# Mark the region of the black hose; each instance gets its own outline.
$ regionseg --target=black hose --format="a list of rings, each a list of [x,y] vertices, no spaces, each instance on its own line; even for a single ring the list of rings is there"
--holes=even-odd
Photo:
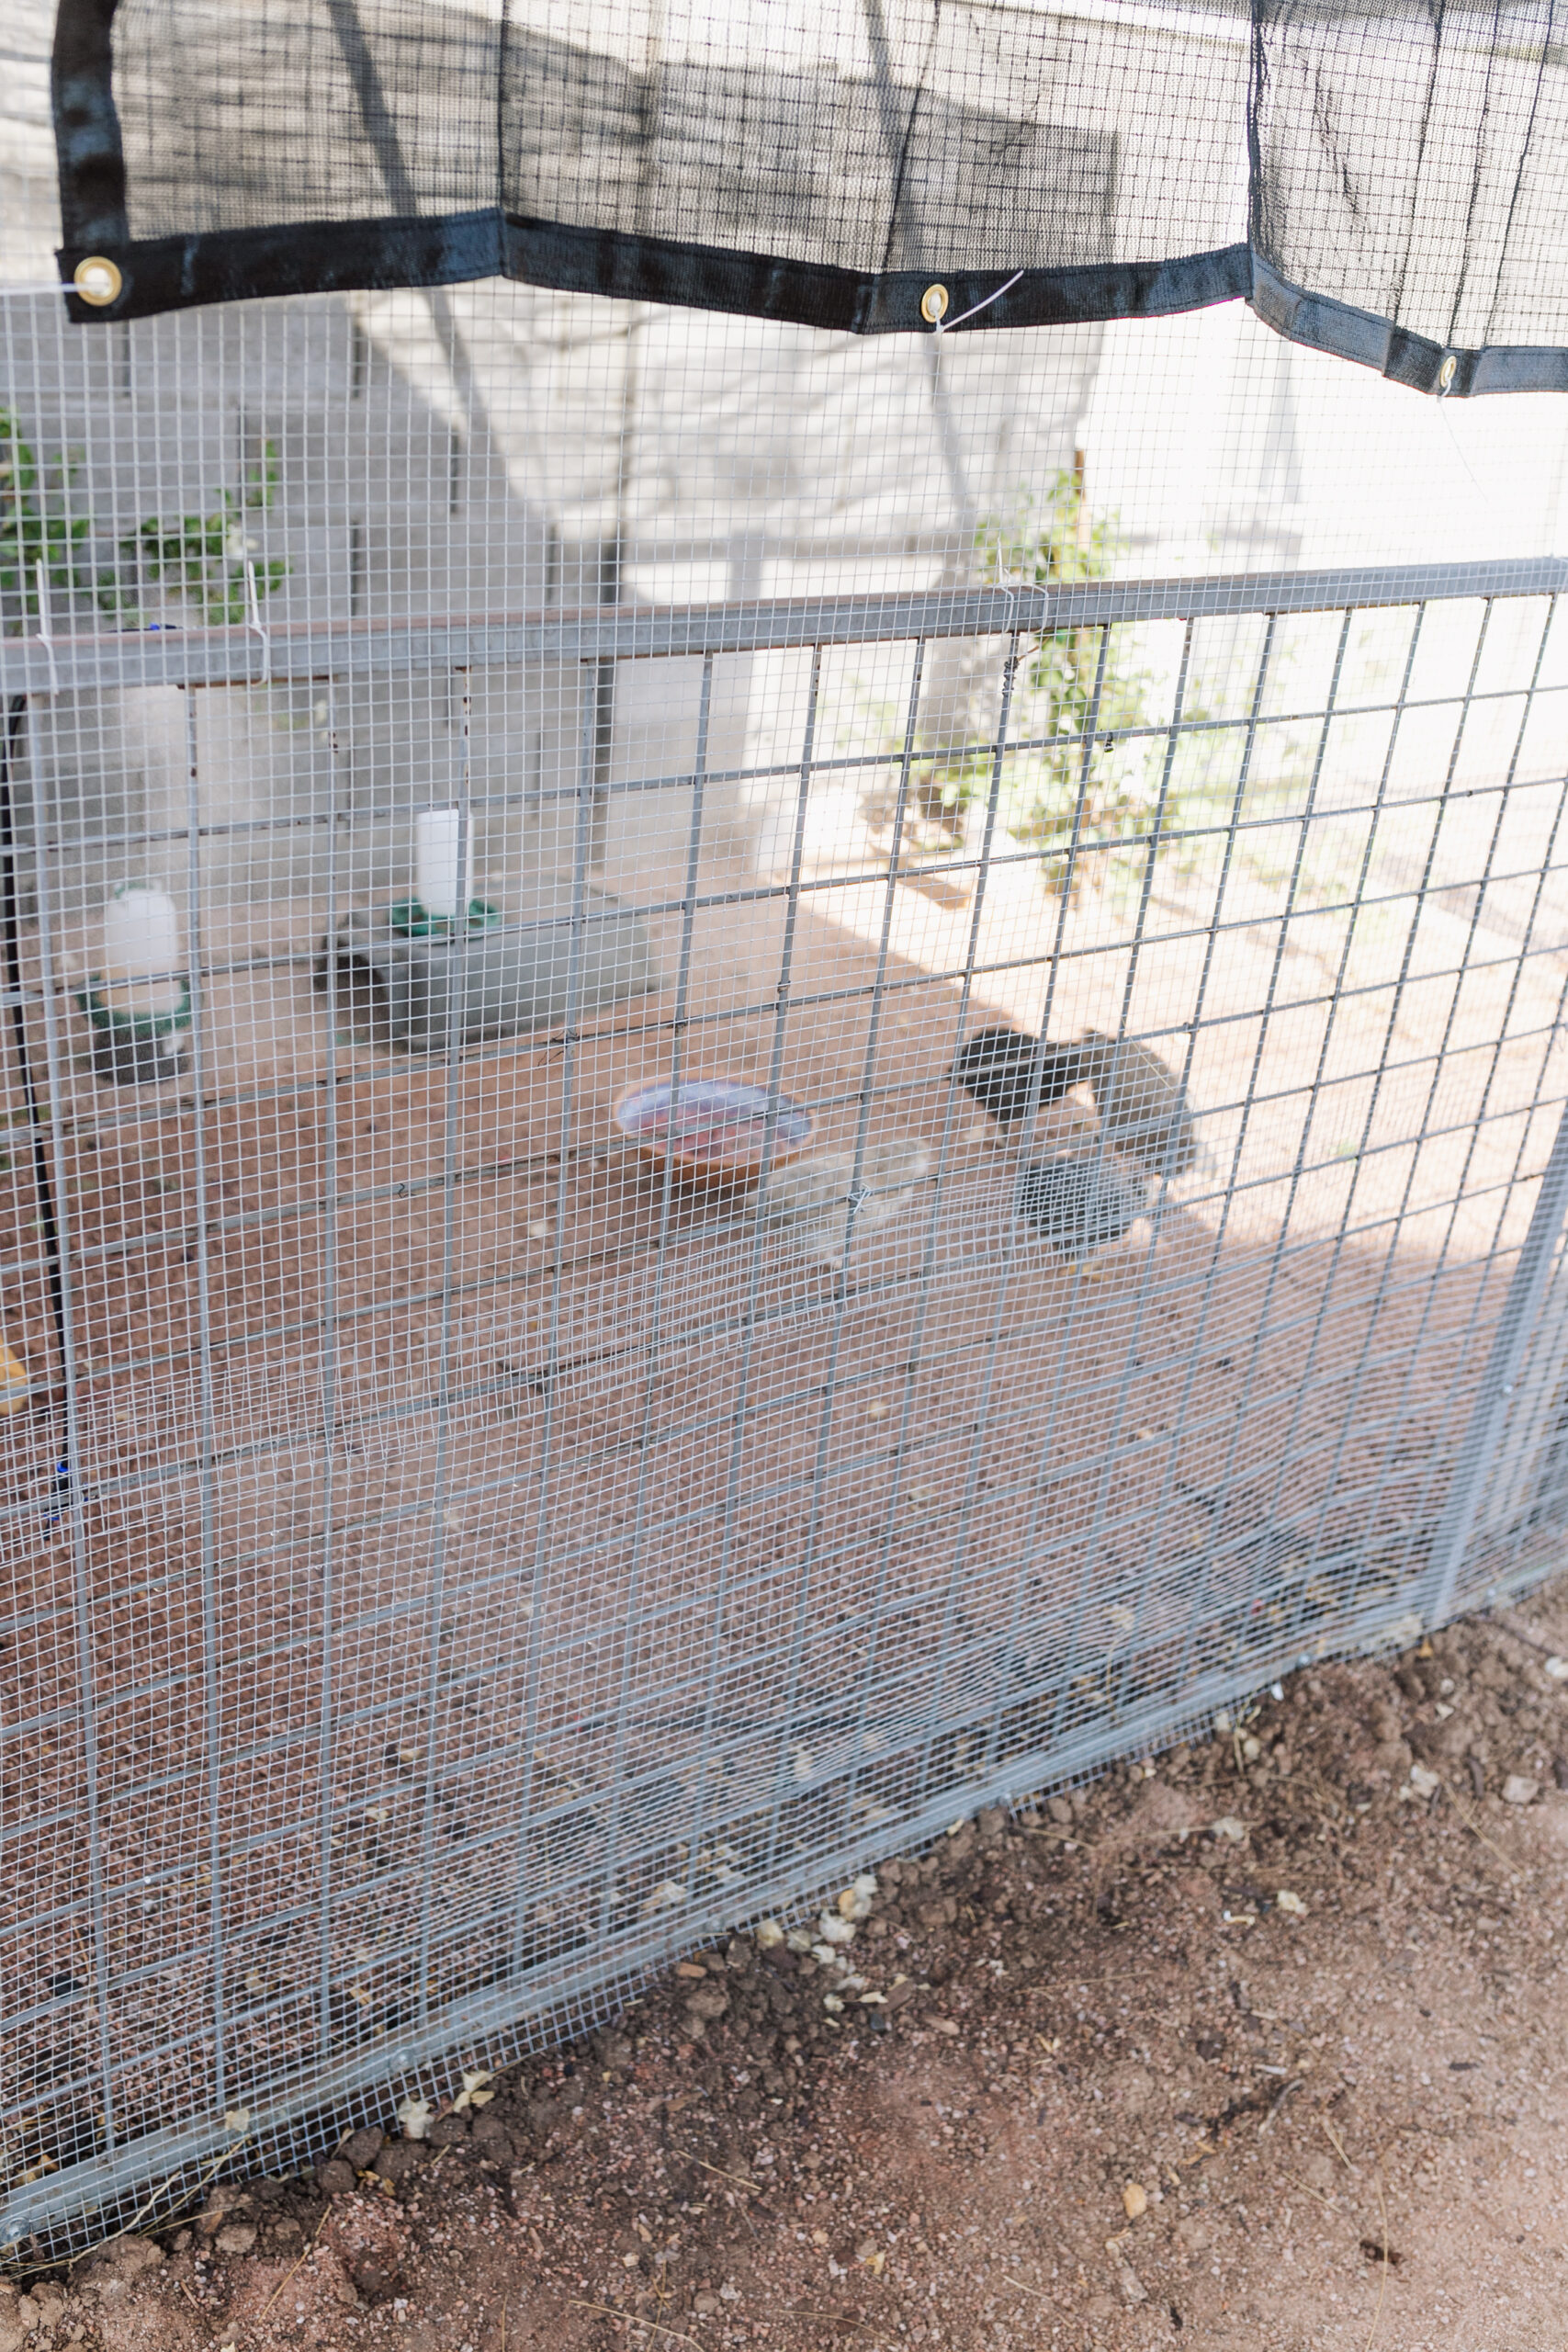
[[[60,1384],[63,1388],[67,1359],[65,1306],[61,1241],[44,1116],[30,1059],[23,992],[14,791],[16,763],[27,717],[27,695],[10,696],[0,739],[0,928],[4,940],[6,986],[9,997],[13,1042],[31,1142],[39,1224],[43,1235],[49,1294],[60,1366]],[[56,1487],[70,1487],[70,1463],[62,1460],[57,1468]]]

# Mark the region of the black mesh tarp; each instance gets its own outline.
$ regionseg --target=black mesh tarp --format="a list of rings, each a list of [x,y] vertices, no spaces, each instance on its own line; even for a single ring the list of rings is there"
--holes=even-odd
[[[869,333],[931,330],[930,288],[945,289],[944,332],[1163,313],[1243,296],[1280,333],[1443,393],[1568,387],[1568,201],[1562,197],[1568,36],[1551,0],[1463,9],[1435,0],[1372,0],[1358,8],[1298,0],[1061,0],[1057,6],[921,0],[61,0],[54,62],[66,273],[101,254],[122,274],[118,298],[81,316],[126,317],[199,302],[330,288],[430,285],[491,276]]]

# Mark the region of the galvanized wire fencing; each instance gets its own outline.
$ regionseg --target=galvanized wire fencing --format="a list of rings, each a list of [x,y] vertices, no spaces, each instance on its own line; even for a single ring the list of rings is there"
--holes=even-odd
[[[290,616],[260,567],[313,556],[241,518],[175,554],[205,601],[51,621],[49,582],[1,648],[8,945],[6,1488],[6,2246],[74,2245],[220,2163],[292,2160],[399,2084],[602,2017],[651,1963],[1006,1798],[1144,1749],[1305,1657],[1397,1638],[1556,1559],[1565,1503],[1562,1239],[1567,639],[1558,561],[657,602],[523,535],[510,605],[358,604],[353,530],[331,551],[344,606]],[[1001,1028],[1007,1044],[951,1079],[967,1040]]]

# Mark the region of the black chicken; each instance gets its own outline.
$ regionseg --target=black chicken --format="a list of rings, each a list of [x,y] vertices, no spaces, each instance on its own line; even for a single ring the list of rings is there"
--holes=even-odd
[[[1089,1072],[1090,1062],[1080,1046],[1054,1046],[999,1024],[978,1031],[960,1050],[948,1074],[951,1080],[963,1086],[984,1111],[1004,1126],[1017,1123],[1029,1114],[1037,1061],[1039,1065],[1038,1092],[1032,1096],[1036,1106],[1057,1102]]]

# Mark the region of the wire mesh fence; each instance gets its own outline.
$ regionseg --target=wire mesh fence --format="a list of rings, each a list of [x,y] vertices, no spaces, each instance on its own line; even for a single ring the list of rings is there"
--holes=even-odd
[[[1142,1750],[1308,1657],[1401,1637],[1555,1559],[1564,1512],[1562,1277],[1567,575],[1555,559],[1150,577],[1044,560],[1043,526],[994,503],[956,580],[817,566],[804,593],[764,593],[734,550],[637,544],[630,524],[570,537],[508,492],[481,437],[401,390],[342,306],[300,306],[201,329],[236,361],[218,426],[179,399],[176,334],[69,354],[40,305],[12,305],[10,624],[0,651],[6,953],[4,1458],[6,2077],[0,2245],[69,2246],[228,2163],[293,2159],[388,2089],[601,2017],[663,1954],[776,1909],[975,1809]],[[1053,526],[1091,551],[1092,521],[1067,469]]]

